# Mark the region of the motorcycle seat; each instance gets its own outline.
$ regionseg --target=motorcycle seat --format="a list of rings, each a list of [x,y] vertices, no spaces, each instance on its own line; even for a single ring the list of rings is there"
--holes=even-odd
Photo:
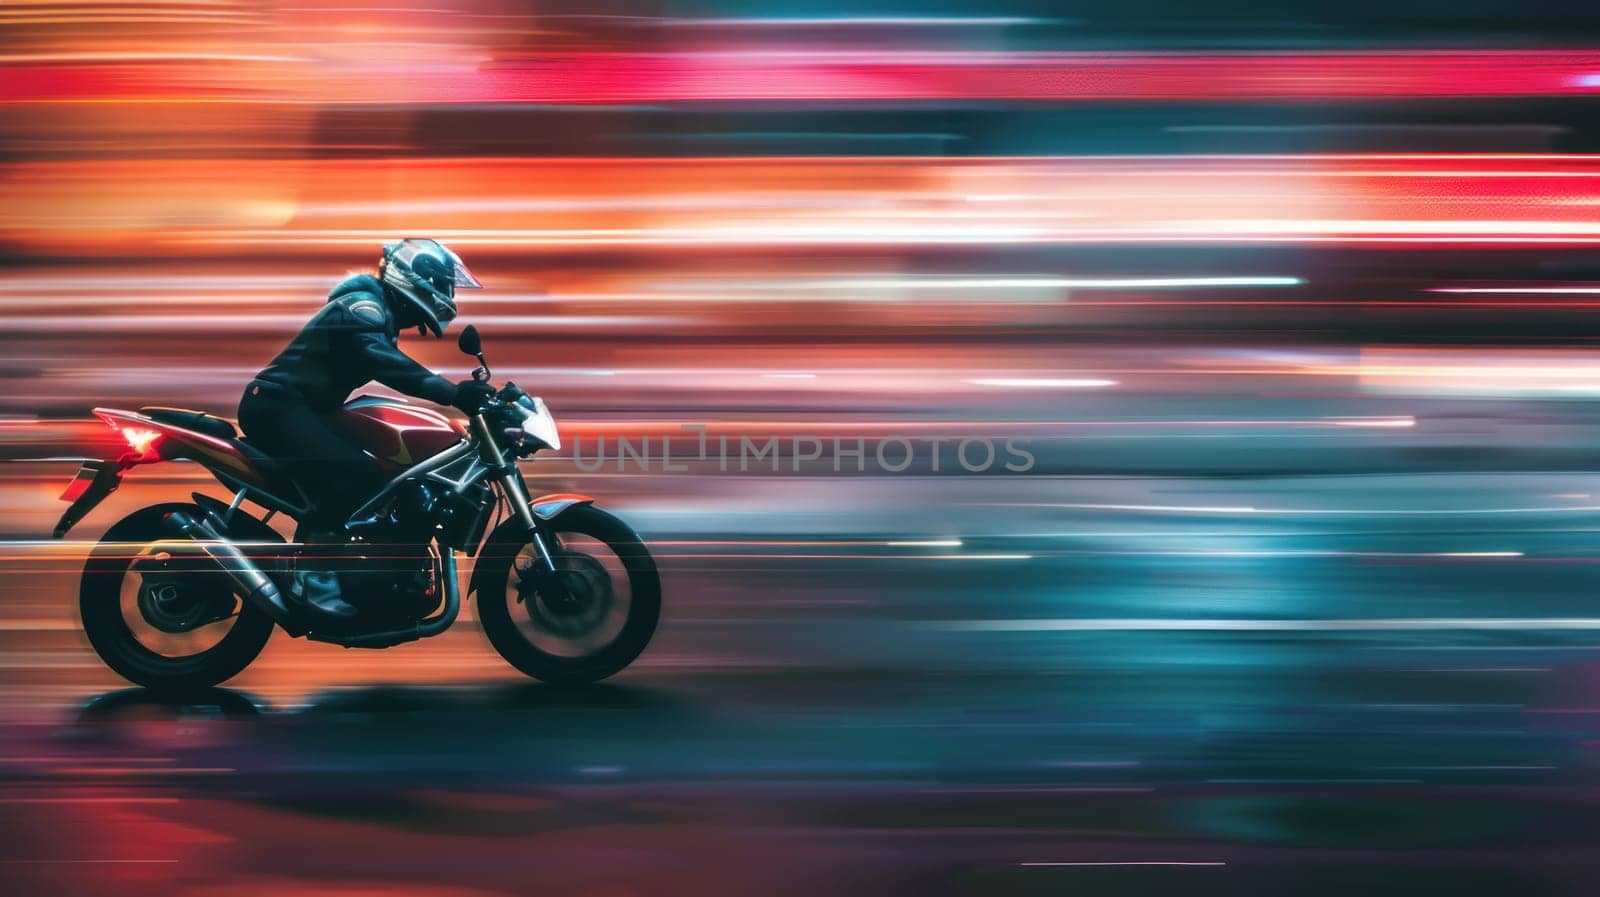
[[[239,437],[239,432],[233,422],[221,417],[187,409],[152,406],[139,409],[139,413],[154,420],[176,426],[219,439],[234,440]]]

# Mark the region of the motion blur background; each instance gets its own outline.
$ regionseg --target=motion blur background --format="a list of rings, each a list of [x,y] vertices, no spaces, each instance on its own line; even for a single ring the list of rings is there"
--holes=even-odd
[[[697,894],[1594,893],[1600,694],[1600,504],[1592,471],[1600,466],[1600,16],[1555,0],[1263,4],[1182,0],[681,3],[140,0],[0,4],[0,507],[6,557],[0,596],[0,872],[11,894]],[[45,543],[73,458],[104,448],[91,406],[182,405],[232,416],[240,387],[321,303],[328,287],[398,236],[436,236],[461,253],[488,288],[462,297],[497,370],[547,398],[570,441],[652,437],[654,469],[579,471],[568,454],[529,466],[536,484],[590,493],[640,527],[662,560],[668,609],[655,646],[613,685],[571,694],[519,683],[467,623],[440,639],[370,655],[280,639],[228,690],[184,704],[123,690],[76,634],[75,581],[85,546],[123,512],[207,483],[180,467],[140,472],[65,543]],[[780,470],[662,472],[659,440],[689,423],[740,436],[877,438],[1017,438],[1036,456],[1032,471],[966,473],[946,441],[937,473],[926,440],[905,473],[782,458]],[[407,337],[407,350],[456,377],[469,366],[451,345]]]

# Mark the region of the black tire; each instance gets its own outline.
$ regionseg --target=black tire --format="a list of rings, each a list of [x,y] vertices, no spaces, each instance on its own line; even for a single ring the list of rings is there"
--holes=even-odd
[[[579,657],[561,656],[543,651],[525,638],[514,618],[506,597],[518,553],[526,544],[521,525],[514,520],[496,530],[485,545],[474,580],[477,585],[477,616],[492,646],[515,668],[533,678],[552,683],[574,684],[600,681],[624,669],[639,656],[651,640],[658,623],[661,604],[660,578],[654,562],[638,535],[619,518],[586,504],[566,509],[550,523],[556,532],[581,534],[604,543],[625,568],[628,578],[629,602],[626,621],[614,639],[594,653]]]
[[[204,513],[192,504],[170,503],[142,508],[119,521],[106,532],[86,563],[80,586],[80,613],[85,632],[96,653],[115,672],[131,682],[154,690],[179,691],[208,688],[236,676],[262,651],[273,631],[274,621],[257,607],[244,602],[230,630],[213,646],[190,656],[170,657],[148,649],[130,629],[122,611],[122,585],[133,559],[131,552],[114,544],[144,544],[174,537],[163,522],[167,514],[180,509],[195,514]],[[271,528],[257,522],[242,534],[236,529],[235,535],[259,541],[283,541]]]

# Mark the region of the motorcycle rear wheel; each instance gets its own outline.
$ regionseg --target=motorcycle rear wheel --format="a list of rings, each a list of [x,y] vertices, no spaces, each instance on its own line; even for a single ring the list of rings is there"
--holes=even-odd
[[[192,504],[170,503],[142,508],[119,521],[108,530],[87,560],[80,584],[80,613],[84,631],[97,654],[115,672],[132,683],[156,690],[170,691],[208,688],[236,676],[261,652],[273,632],[274,620],[248,602],[242,602],[225,634],[208,647],[190,654],[172,655],[153,650],[132,630],[126,617],[124,594],[127,578],[142,576],[130,568],[142,549],[159,542],[177,541],[163,521],[172,511],[202,512]],[[254,541],[283,541],[274,531],[263,525],[244,536]]]
[[[529,544],[515,519],[492,534],[481,556],[476,603],[478,619],[492,646],[513,666],[530,677],[552,683],[574,684],[600,681],[624,669],[642,653],[654,634],[660,616],[661,586],[655,563],[637,534],[617,517],[588,505],[578,505],[563,512],[550,523],[566,549],[557,553],[557,563],[576,582],[595,583],[610,569],[613,578],[625,579],[626,603],[619,611],[606,604],[621,621],[614,635],[589,651],[582,651],[582,641],[573,637],[576,629],[544,625],[553,632],[539,633],[542,624],[556,623],[559,616],[575,627],[582,627],[585,609],[555,609],[555,618],[534,587],[520,582],[519,559],[529,561]],[[583,546],[603,547],[610,556],[600,561],[586,553]],[[579,653],[561,653],[555,648],[565,640],[574,643]],[[608,596],[613,602],[623,600],[618,596]]]

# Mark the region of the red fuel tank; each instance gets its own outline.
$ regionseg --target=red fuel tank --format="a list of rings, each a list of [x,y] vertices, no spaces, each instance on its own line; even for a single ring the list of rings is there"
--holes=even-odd
[[[380,462],[399,468],[411,466],[454,445],[464,437],[465,430],[462,424],[437,411],[389,398],[362,396],[346,404],[337,415],[337,420]]]

